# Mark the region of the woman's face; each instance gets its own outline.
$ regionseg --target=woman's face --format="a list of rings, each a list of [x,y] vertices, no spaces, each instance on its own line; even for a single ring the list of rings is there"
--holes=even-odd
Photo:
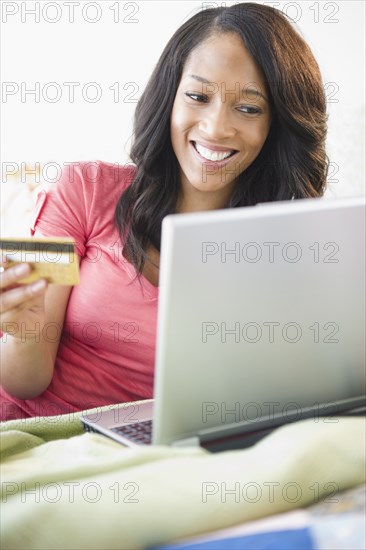
[[[269,133],[271,118],[267,90],[262,72],[243,44],[239,36],[234,33],[211,36],[191,52],[184,67],[182,77],[176,95],[171,116],[171,137],[173,149],[180,165],[180,175],[183,194],[195,190],[219,196],[224,204],[231,195],[236,178],[253,162],[259,153]]]

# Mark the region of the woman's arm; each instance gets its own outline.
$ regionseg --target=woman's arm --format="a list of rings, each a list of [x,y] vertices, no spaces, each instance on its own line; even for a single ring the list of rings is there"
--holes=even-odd
[[[11,267],[2,274],[3,282],[1,297],[1,325],[4,332],[1,343],[1,384],[8,393],[20,399],[31,399],[41,394],[51,382],[67,306],[72,287],[60,285],[46,285],[36,293],[32,292],[33,285],[16,285],[16,280]],[[8,277],[4,282],[6,271],[8,271],[11,279],[11,290],[5,290],[10,286]],[[51,336],[47,336],[47,327],[55,326],[58,330],[50,330]]]

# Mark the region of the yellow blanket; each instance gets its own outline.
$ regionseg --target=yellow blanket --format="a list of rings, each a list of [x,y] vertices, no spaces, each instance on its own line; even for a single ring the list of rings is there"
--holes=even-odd
[[[142,549],[212,530],[310,505],[327,495],[365,483],[365,419],[357,417],[332,418],[301,421],[278,429],[251,448],[214,454],[195,448],[146,447],[135,450],[128,449],[102,436],[83,432],[77,415],[55,418],[37,418],[4,423],[1,427],[2,479],[1,549]]]

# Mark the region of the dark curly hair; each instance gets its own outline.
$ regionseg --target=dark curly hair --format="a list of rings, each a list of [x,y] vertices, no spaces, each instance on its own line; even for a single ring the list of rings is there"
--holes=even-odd
[[[180,187],[179,166],[171,144],[170,127],[171,112],[186,60],[192,51],[207,38],[218,33],[236,33],[263,72],[267,84],[272,119],[269,134],[259,154],[249,167],[238,176],[228,207],[248,206],[261,202],[317,197],[324,194],[329,161],[325,149],[327,126],[326,100],[319,67],[309,47],[288,18],[282,12],[268,6],[252,3],[242,3],[227,7],[206,9],[195,14],[176,31],[166,46],[137,105],[135,113],[133,142],[130,156],[136,168],[132,183],[120,197],[115,213],[115,221],[123,241],[123,253],[135,267],[139,276],[143,270],[149,245],[160,250],[162,220],[167,215],[175,212]]]

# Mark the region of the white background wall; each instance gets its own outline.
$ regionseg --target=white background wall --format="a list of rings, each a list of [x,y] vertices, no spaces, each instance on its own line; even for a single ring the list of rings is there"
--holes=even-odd
[[[31,168],[37,162],[43,163],[85,160],[101,160],[120,163],[128,161],[129,141],[132,129],[132,118],[136,103],[167,41],[180,24],[201,8],[202,1],[136,1],[130,2],[108,1],[79,1],[2,2],[2,93],[2,166],[9,170],[9,163],[19,166],[25,161]],[[332,163],[328,196],[358,195],[364,193],[365,140],[364,127],[365,99],[365,2],[348,0],[333,2],[264,2],[282,9],[295,20],[302,34],[312,48],[321,68],[328,98],[329,118],[328,154]],[[2,178],[2,189],[6,196],[14,182],[4,171]],[[70,88],[64,82],[76,82],[74,101],[70,100]],[[25,91],[40,89],[39,97]],[[51,168],[44,176],[52,179],[54,173]],[[98,101],[93,101],[98,89],[101,96]],[[17,194],[21,194],[21,187],[17,186]]]

